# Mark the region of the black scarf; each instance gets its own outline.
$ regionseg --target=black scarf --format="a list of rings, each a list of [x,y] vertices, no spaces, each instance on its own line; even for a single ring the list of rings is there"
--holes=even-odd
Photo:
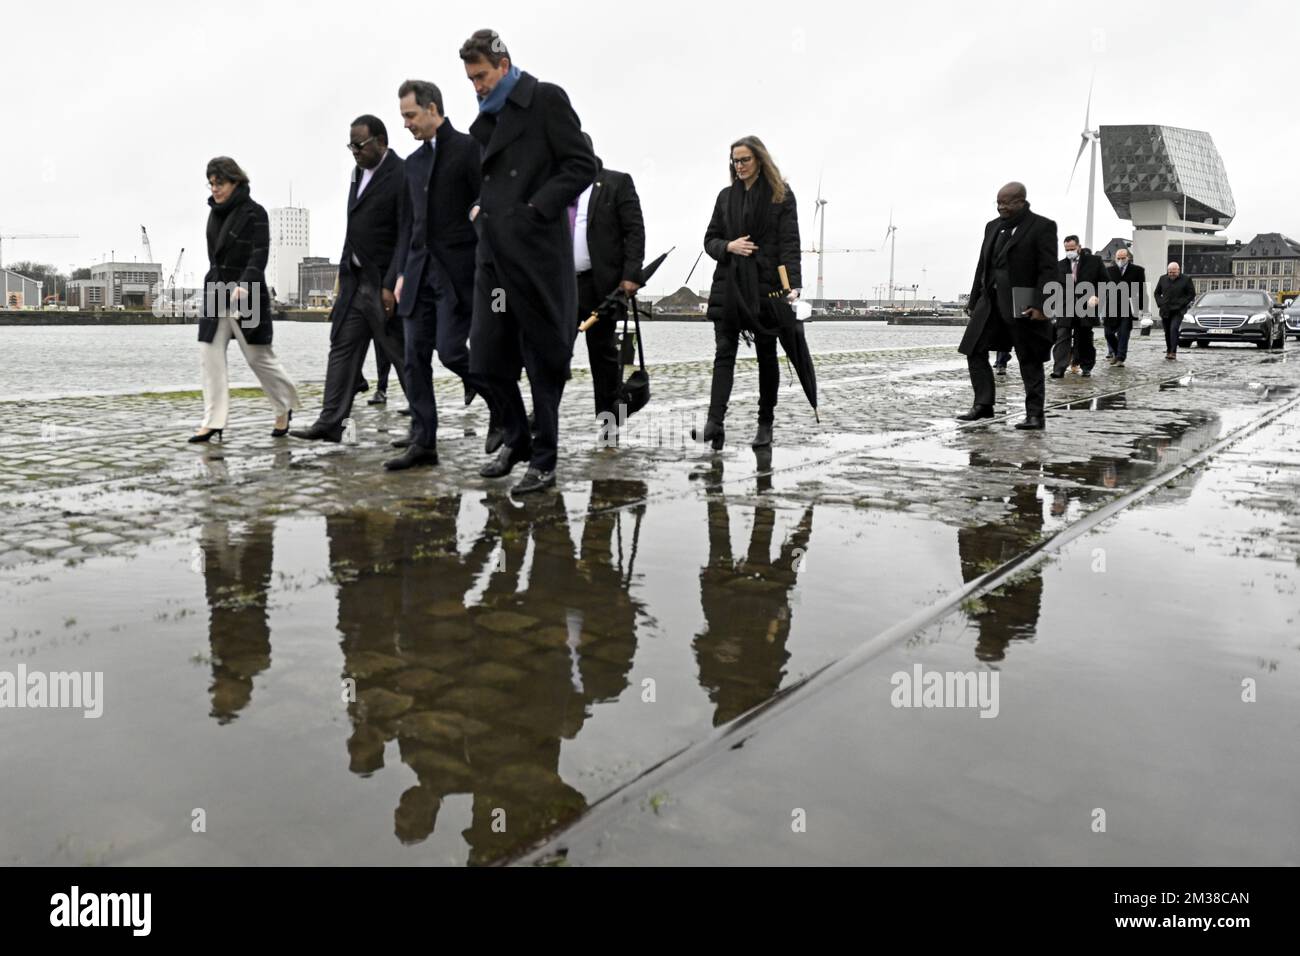
[[[755,256],[729,255],[724,304],[724,315],[744,332],[775,332],[770,327],[772,323],[763,321],[763,305],[758,276],[758,264]],[[734,180],[728,202],[728,223],[737,237],[748,235],[753,242],[763,232],[772,202],[771,186],[761,173],[754,185],[747,190],[742,180]]]
[[[248,200],[250,193],[249,183],[240,183],[224,203],[218,203],[214,197],[209,197],[210,214],[206,229],[206,237],[210,261],[213,256],[220,237],[221,230],[226,223],[231,212]]]
[[[1022,225],[1029,214],[1030,207],[1027,201],[1023,208],[1009,219],[1004,220],[995,241],[994,252],[1000,251],[1010,239],[1012,231]]]

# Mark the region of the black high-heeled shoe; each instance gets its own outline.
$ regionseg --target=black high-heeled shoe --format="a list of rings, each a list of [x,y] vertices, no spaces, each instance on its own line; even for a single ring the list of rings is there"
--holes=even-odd
[[[187,443],[209,443],[214,435],[216,436],[219,441],[223,441],[223,433],[224,429],[211,429],[204,433],[192,435],[187,439]]]
[[[692,426],[691,431],[691,436],[693,440],[700,442],[711,442],[713,450],[721,450],[725,440],[725,430],[722,423],[709,419],[702,430],[697,435],[697,430]]]
[[[289,434],[289,426],[291,425],[293,412],[290,409],[287,414],[286,426],[283,428],[273,428],[271,435],[271,437],[275,438],[283,437]]]

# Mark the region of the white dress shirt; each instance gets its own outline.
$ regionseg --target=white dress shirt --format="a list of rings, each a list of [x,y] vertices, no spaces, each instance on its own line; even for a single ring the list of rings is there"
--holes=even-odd
[[[387,149],[382,156],[380,161],[373,169],[363,169],[361,177],[357,187],[356,196],[359,199],[362,193],[372,178],[375,172],[382,164],[388,155]],[[355,266],[360,267],[361,263],[355,254],[352,255],[352,261]]]
[[[587,239],[588,207],[595,184],[593,183],[586,188],[579,198],[576,213],[574,233],[574,249],[575,271],[579,273],[590,270],[592,265]]]

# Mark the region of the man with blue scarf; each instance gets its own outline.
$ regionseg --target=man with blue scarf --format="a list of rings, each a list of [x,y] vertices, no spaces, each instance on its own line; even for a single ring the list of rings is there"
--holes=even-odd
[[[574,266],[573,224],[577,198],[596,177],[597,163],[565,91],[516,68],[496,31],[479,30],[464,43],[459,53],[480,102],[480,112],[469,131],[481,147],[482,181],[479,202],[470,213],[478,232],[470,355],[471,371],[489,381],[503,434],[503,445],[479,473],[486,477],[503,477],[520,461],[528,461],[527,475],[511,491],[517,496],[554,486],[558,452],[558,413],[576,334],[577,294]],[[533,401],[534,427],[530,427],[518,382],[521,370],[527,371]]]

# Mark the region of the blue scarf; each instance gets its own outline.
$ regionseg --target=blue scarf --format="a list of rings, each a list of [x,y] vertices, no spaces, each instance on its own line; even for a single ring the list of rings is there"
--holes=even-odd
[[[512,64],[511,68],[502,78],[488,96],[480,100],[479,109],[481,113],[496,114],[501,110],[510,94],[521,77],[521,72],[518,67]]]

